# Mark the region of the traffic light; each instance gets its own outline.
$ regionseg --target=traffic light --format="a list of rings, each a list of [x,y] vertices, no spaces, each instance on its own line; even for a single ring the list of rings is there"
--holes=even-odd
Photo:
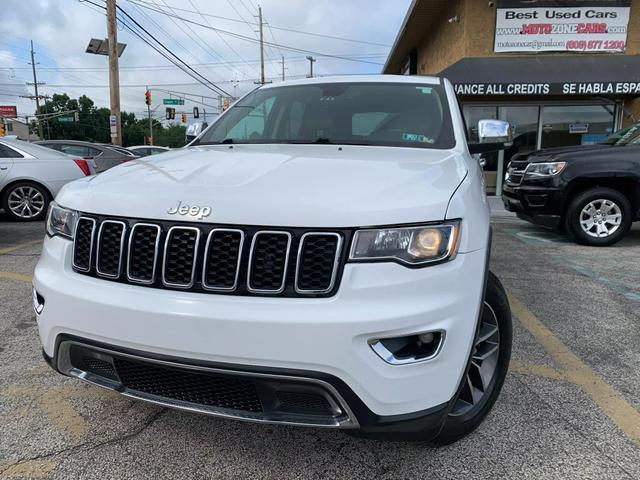
[[[152,103],[152,99],[150,90],[146,90],[145,97],[145,101],[146,105],[151,105]]]
[[[199,108],[196,106],[194,106],[193,109],[193,116],[195,119],[199,118]]]
[[[6,136],[5,135],[5,125],[3,121],[0,121],[0,137]]]
[[[186,113],[183,112],[181,115],[182,119],[182,123],[187,123],[187,117]]]

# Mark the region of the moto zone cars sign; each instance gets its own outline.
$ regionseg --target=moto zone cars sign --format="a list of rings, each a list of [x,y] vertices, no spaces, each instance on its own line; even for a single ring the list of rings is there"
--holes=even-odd
[[[627,29],[631,0],[575,0],[571,1],[535,0],[503,0],[498,2],[494,48],[494,52],[531,52],[554,51],[589,52],[622,52],[626,49]]]

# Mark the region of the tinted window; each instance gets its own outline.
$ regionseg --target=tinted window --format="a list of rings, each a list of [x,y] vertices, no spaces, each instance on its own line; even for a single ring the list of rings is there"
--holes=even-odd
[[[91,147],[87,147],[88,149],[89,156],[95,157],[100,155],[102,152],[99,150],[95,148]]]
[[[133,156],[134,154],[128,150],[125,149],[120,147],[110,146],[108,148],[117,152],[121,154],[129,156]]]
[[[61,151],[68,155],[82,157],[89,156],[89,152],[88,147],[84,146],[76,145],[62,145]]]
[[[202,134],[198,142],[202,144],[227,142],[240,143],[333,143],[398,146],[430,148],[453,148],[455,141],[445,94],[442,86],[398,83],[332,83],[264,88],[256,90],[238,102],[208,130]]]
[[[607,137],[602,143],[607,145],[622,146],[631,144],[635,145],[640,143],[640,123],[636,123],[629,126]]]
[[[23,155],[14,150],[6,145],[0,144],[0,158],[23,158]]]

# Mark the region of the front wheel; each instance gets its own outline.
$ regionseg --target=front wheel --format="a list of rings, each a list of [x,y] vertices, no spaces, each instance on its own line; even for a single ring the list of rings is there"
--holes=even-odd
[[[44,187],[32,182],[25,181],[13,184],[5,191],[1,203],[4,210],[11,220],[18,221],[29,221],[42,220],[46,215],[48,206],[50,199],[49,194]]]
[[[571,203],[567,212],[567,224],[573,237],[579,243],[592,246],[609,246],[619,241],[630,228],[632,221],[632,207],[626,196],[614,189],[599,187],[587,190],[576,196]]]
[[[482,313],[471,352],[466,373],[463,377],[453,404],[440,434],[431,442],[438,446],[451,444],[472,432],[482,422],[493,406],[500,392],[506,376],[511,354],[512,334],[511,311],[504,288],[496,276],[490,272],[488,277]]]

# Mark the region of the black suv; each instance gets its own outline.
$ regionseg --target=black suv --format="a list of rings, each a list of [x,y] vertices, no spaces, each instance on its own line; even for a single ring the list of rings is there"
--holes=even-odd
[[[517,213],[519,217],[543,226],[564,230],[578,242],[586,245],[607,246],[618,241],[627,233],[633,221],[639,220],[640,196],[640,123],[636,123],[608,137],[600,143],[595,145],[546,149],[534,152],[523,158],[516,158],[508,164],[503,193],[503,199],[506,209]]]

